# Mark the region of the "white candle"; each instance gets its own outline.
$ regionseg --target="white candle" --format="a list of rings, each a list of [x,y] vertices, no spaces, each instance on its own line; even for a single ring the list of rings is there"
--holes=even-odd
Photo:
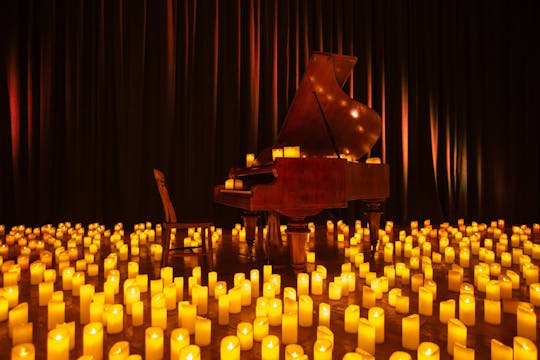
[[[531,339],[519,336],[515,336],[513,339],[513,346],[514,360],[523,360],[538,359],[538,352],[537,347],[535,341],[531,340]]]
[[[251,350],[253,346],[253,327],[252,323],[246,322],[240,322],[237,326],[237,336],[239,340],[240,346],[241,351]]]
[[[433,312],[433,292],[423,286],[421,286],[419,290],[419,314],[427,316],[431,316]]]
[[[203,317],[197,316],[195,324],[195,344],[199,346],[206,346],[210,345],[211,341],[211,320]]]
[[[313,302],[312,298],[308,295],[300,295],[298,304],[299,306],[299,311],[298,315],[299,319],[299,326],[304,327],[308,327],[312,326],[313,322]]]
[[[533,304],[527,303],[523,303],[517,306],[517,336],[518,336],[530,339],[533,341],[536,341],[537,335],[537,318]]]
[[[282,315],[281,326],[282,324],[282,332],[281,339],[283,344],[292,344],[297,343],[298,339],[298,316],[297,312],[287,312]]]
[[[491,339],[490,345],[491,353],[491,359],[494,360],[513,360],[513,348],[504,344],[496,339]]]
[[[261,348],[261,360],[279,360],[279,355],[280,343],[278,337],[274,335],[267,335],[262,339]]]
[[[449,355],[454,356],[454,345],[457,343],[466,346],[467,342],[467,328],[465,324],[460,320],[455,318],[451,318],[448,322],[447,331],[447,351]]]
[[[420,331],[420,316],[417,314],[413,314],[402,318],[402,344],[403,348],[410,350],[417,350],[419,345]]]
[[[439,304],[439,318],[440,322],[446,324],[450,318],[454,318],[455,316],[455,301],[454,299],[450,299],[445,301],[441,301]]]
[[[344,319],[344,329],[346,333],[356,333],[358,330],[358,323],[360,316],[360,308],[358,305],[352,304],[353,305],[348,305],[346,309],[345,308]]]
[[[220,359],[225,360],[240,360],[240,351],[241,351],[239,338],[233,335],[229,335],[222,338],[220,346]]]
[[[385,316],[384,309],[380,307],[374,307],[368,310],[368,319],[374,326],[376,330],[376,343],[384,343],[385,335]]]
[[[417,352],[417,359],[420,360],[439,360],[440,358],[440,349],[438,345],[432,342],[422,342],[419,346]]]
[[[253,332],[254,332],[253,336],[255,341],[261,342],[265,336],[267,336],[269,332],[269,326],[267,317],[256,317],[253,323]]]
[[[181,349],[189,345],[190,343],[190,335],[188,330],[184,328],[176,328],[171,332],[170,343],[170,359],[178,359],[180,354]]]
[[[470,326],[475,326],[475,311],[476,311],[474,295],[467,294],[463,294],[459,296],[459,318],[465,325]]]
[[[89,355],[93,356],[94,360],[101,360],[103,357],[103,326],[101,322],[93,322],[84,326],[83,331],[83,355]]]
[[[358,348],[359,348],[367,352],[372,355],[376,354],[375,353],[376,334],[376,330],[375,325],[371,323],[368,319],[364,318],[360,318],[359,323],[357,340]]]
[[[58,329],[53,329],[48,332],[47,341],[47,360],[69,360],[69,334],[68,329],[64,328],[56,328]]]
[[[164,350],[164,336],[162,328],[158,327],[148,327],[145,331],[145,359],[154,359],[158,360],[163,358]]]
[[[317,339],[314,344],[313,349],[313,359],[316,360],[331,360],[332,358],[333,345],[329,340],[325,339]]]
[[[330,325],[330,317],[331,313],[330,309],[330,305],[326,303],[320,303],[319,306],[319,316],[318,325],[321,326],[325,326],[329,327]]]

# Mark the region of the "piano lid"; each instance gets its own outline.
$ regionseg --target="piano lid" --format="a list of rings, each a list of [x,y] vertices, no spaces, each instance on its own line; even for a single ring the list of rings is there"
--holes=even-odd
[[[349,56],[317,52],[313,54],[303,76],[280,131],[277,142],[272,148],[264,150],[255,161],[255,165],[263,165],[272,161],[271,149],[286,146],[300,146],[302,157],[321,157],[336,156],[336,152],[326,127],[321,108],[325,115],[337,149],[342,156],[358,159],[368,153],[380,136],[381,130],[381,119],[377,113],[365,105],[351,98],[343,91],[342,87],[348,78],[357,60],[355,56]],[[317,104],[318,99],[321,109]]]

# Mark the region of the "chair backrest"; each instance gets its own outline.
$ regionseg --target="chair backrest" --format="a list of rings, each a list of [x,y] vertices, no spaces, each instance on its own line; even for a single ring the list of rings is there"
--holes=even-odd
[[[153,169],[154,175],[159,192],[163,207],[164,211],[165,218],[165,222],[169,222],[173,223],[177,222],[176,214],[168,192],[165,179],[165,175],[161,171],[157,169]]]

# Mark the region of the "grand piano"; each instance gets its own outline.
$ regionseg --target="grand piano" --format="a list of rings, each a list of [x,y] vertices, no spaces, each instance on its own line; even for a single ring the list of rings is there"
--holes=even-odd
[[[290,250],[291,264],[295,271],[305,271],[305,245],[309,235],[306,217],[315,216],[325,209],[347,208],[350,201],[357,200],[361,202],[370,227],[370,244],[373,252],[377,244],[378,232],[384,202],[389,196],[389,165],[363,160],[381,135],[381,119],[375,111],[349,97],[342,88],[357,61],[357,57],[324,53],[313,53],[279,133],[277,141],[272,147],[262,151],[248,168],[233,168],[228,172],[234,186],[217,185],[214,189],[214,202],[245,210],[244,222],[248,233],[253,232],[255,214],[262,212],[270,213],[269,222],[282,214],[287,218],[287,240]],[[272,149],[286,149],[291,147],[299,149],[293,157],[274,157]]]

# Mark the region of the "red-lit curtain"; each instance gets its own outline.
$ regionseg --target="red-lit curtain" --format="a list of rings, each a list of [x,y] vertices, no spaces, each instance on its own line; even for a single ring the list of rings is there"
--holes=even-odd
[[[161,206],[152,175],[153,166],[164,170],[180,218],[210,216],[226,224],[238,219],[236,211],[213,204],[212,186],[225,180],[229,168],[243,166],[245,152],[259,152],[274,142],[312,51],[324,51],[358,56],[358,62],[344,91],[380,113],[384,130],[371,155],[380,157],[391,166],[391,196],[386,207],[387,218],[403,224],[412,219],[454,220],[460,217],[485,221],[498,217],[517,222],[532,221],[540,216],[540,147],[536,134],[540,55],[532,39],[539,17],[533,1],[484,1],[276,0],[226,1],[120,0],[110,1],[26,0],[1,3],[2,36],[0,66],[0,223],[40,225],[47,222],[72,221],[133,222],[161,219]]]

